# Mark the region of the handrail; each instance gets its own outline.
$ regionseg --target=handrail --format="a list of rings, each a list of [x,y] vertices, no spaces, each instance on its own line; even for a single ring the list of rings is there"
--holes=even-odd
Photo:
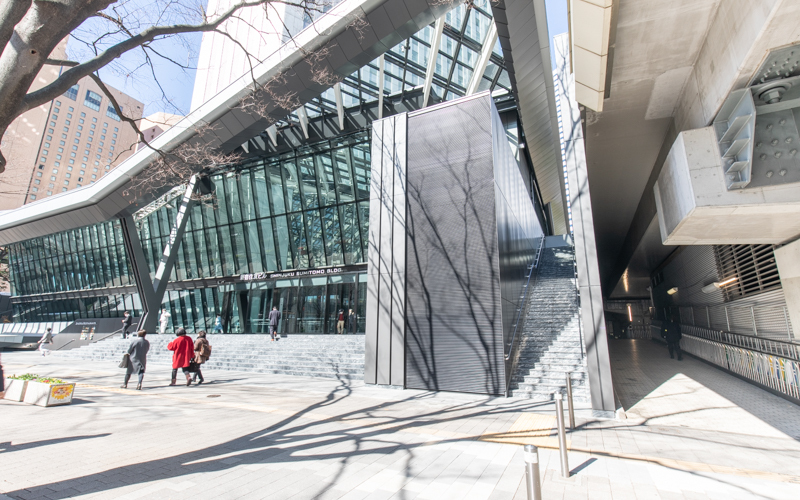
[[[521,315],[524,311],[531,278],[535,270],[538,269],[539,262],[546,237],[543,235],[541,241],[528,275],[526,283],[524,287],[524,292],[521,298],[521,305],[518,312],[511,341],[507,354],[503,355],[507,362],[510,358],[512,353],[520,322]]]
[[[800,361],[800,345],[782,341],[715,330],[705,328],[691,325],[681,325],[681,331],[686,334],[692,336],[754,351],[769,355],[774,355],[783,357],[797,361]]]
[[[53,352],[58,351],[75,341],[75,339],[71,339],[63,345],[58,348],[54,350],[53,351]]]

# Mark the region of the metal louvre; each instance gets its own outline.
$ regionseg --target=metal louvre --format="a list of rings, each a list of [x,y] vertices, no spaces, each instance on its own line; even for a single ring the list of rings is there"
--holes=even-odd
[[[408,117],[407,283],[406,384],[408,388],[494,394],[503,394],[505,387],[503,341],[492,141],[490,114],[490,99],[489,95]]]
[[[738,298],[750,296],[776,289],[781,288],[781,285],[772,245],[719,245],[713,247],[721,280],[736,278],[734,282],[722,288],[725,301],[729,302]]]

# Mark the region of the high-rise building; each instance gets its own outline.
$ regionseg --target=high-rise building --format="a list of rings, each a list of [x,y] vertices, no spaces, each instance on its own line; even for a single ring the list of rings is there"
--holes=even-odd
[[[91,78],[84,77],[64,94],[52,102],[44,124],[41,142],[37,146],[38,153],[31,163],[28,189],[23,202],[27,203],[51,195],[93,183],[133,153],[137,142],[137,136],[132,126],[122,121],[111,101]],[[107,86],[117,101],[126,117],[137,121],[141,118],[143,109],[142,103],[122,92]]]
[[[143,135],[145,140],[149,143],[154,139],[174,125],[184,117],[182,116],[161,112],[157,112],[142,119],[138,126]],[[146,146],[143,142],[138,142],[136,151]]]
[[[191,105],[193,111],[232,82],[250,71],[251,66],[265,59],[310,23],[301,7],[279,2],[241,9],[234,18],[227,20],[217,31],[207,32],[203,34]],[[209,0],[207,10],[211,18],[218,17],[238,1],[233,0]]]
[[[7,161],[5,170],[0,176],[0,210],[6,210],[16,208],[25,203],[31,181],[32,169],[36,162],[50,113],[52,102],[48,102],[24,113],[14,120],[7,129],[0,142],[0,146]],[[51,83],[59,77],[60,67],[56,66],[45,66],[38,74],[31,87],[31,91],[37,90]],[[54,58],[66,58],[66,39],[56,47],[52,54]]]

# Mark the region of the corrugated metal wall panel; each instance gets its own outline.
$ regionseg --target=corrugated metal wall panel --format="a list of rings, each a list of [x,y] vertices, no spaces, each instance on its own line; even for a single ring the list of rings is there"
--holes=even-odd
[[[408,130],[408,192],[406,386],[410,388],[496,394],[504,392],[502,325],[493,168],[490,105],[488,98],[478,98],[409,117]]]

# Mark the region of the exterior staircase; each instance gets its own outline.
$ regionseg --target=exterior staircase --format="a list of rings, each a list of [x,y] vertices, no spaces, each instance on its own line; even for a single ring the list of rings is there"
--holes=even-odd
[[[273,343],[268,335],[216,335],[206,336],[212,346],[212,356],[203,366],[203,370],[224,370],[347,379],[364,379],[364,335],[291,335]],[[115,337],[72,350],[52,353],[61,357],[119,363],[131,340]],[[147,339],[150,343],[147,364],[171,365],[172,352],[167,350],[167,343],[174,339],[174,335],[148,335]]]
[[[577,402],[589,402],[589,391],[585,356],[582,352],[579,316],[580,312],[576,291],[576,281],[574,273],[574,247],[569,246],[543,248],[536,280],[529,294],[521,332],[518,362],[510,383],[510,396],[541,400],[552,400],[553,392],[566,390],[565,372],[572,372],[573,399]]]

